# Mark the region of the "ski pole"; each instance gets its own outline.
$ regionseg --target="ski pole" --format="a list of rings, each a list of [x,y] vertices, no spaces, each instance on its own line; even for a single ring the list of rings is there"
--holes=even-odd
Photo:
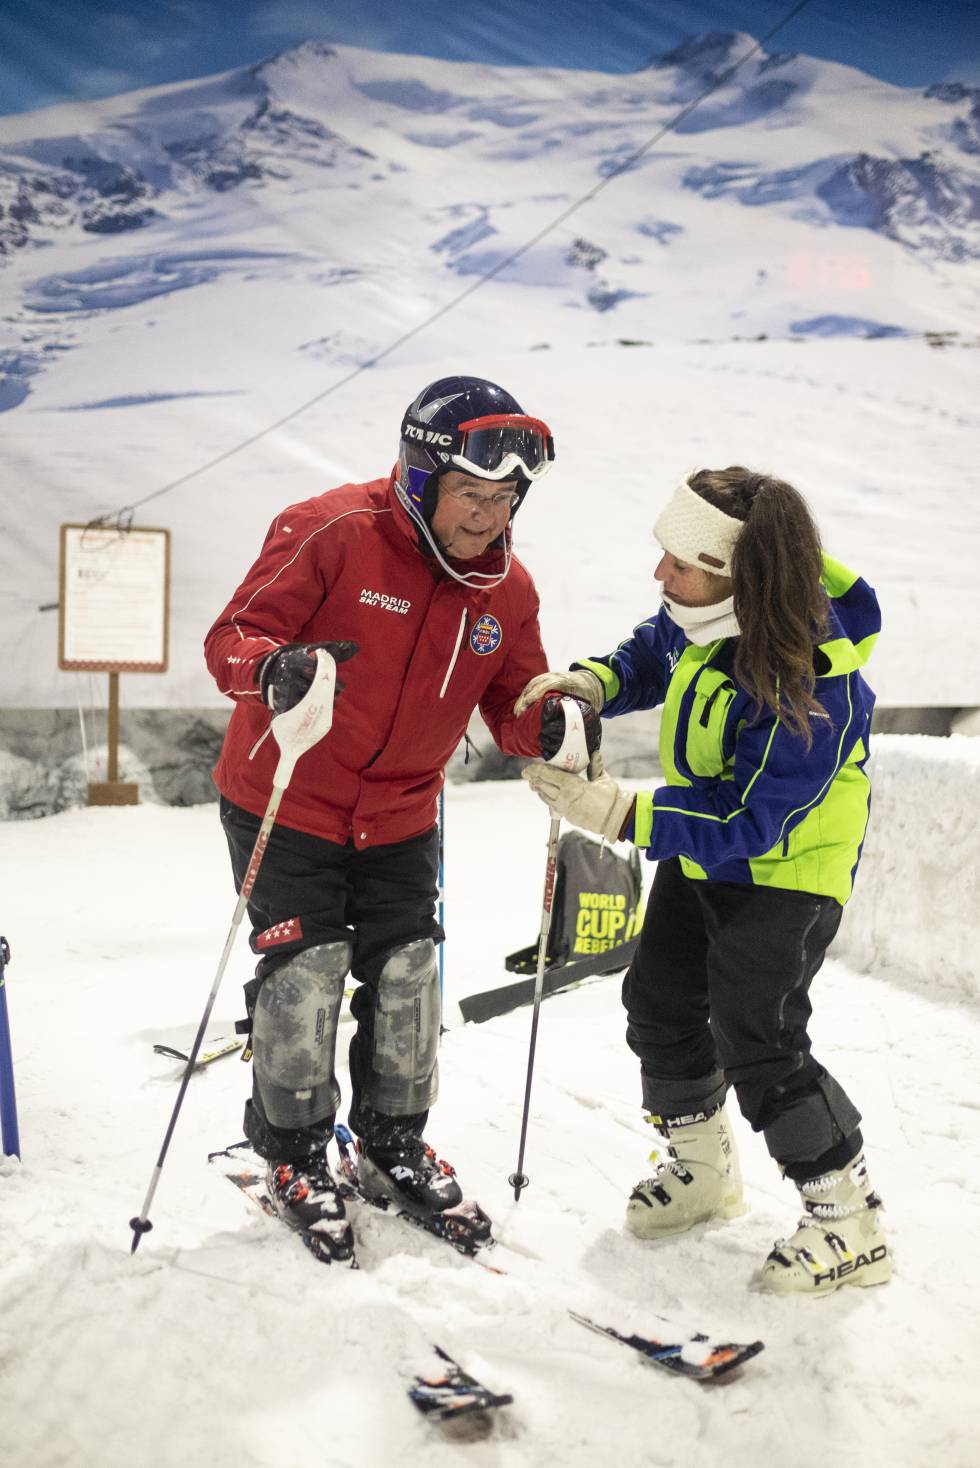
[[[530,1182],[523,1168],[538,1023],[542,996],[557,866],[560,818],[552,816],[550,825],[535,986],[524,1103],[517,1167],[508,1180],[514,1191],[515,1202],[519,1201],[521,1192]],[[564,734],[559,750],[545,762],[570,773],[579,773],[588,765],[590,753],[589,740],[580,706],[572,698],[561,698],[560,705],[564,718]]]
[[[514,1191],[515,1202],[519,1201],[522,1189],[529,1185],[529,1180],[523,1169],[538,1022],[544,977],[558,854],[560,818],[553,817],[550,823],[542,914],[538,950],[537,967],[522,1123],[516,1171],[507,1178]]]
[[[444,788],[440,790],[438,807],[438,921],[441,929],[444,925],[445,901],[445,807]],[[439,978],[440,1000],[443,1011],[445,1006],[444,992],[445,970],[444,960],[445,940],[439,944]]]
[[[5,980],[5,969],[10,960],[10,950],[6,937],[0,937],[0,1143],[3,1155],[20,1157],[20,1143],[18,1130],[11,1041],[7,1008]]]
[[[274,777],[272,793],[256,839],[212,986],[187,1062],[160,1152],[140,1215],[129,1221],[134,1233],[130,1253],[135,1253],[141,1237],[153,1227],[148,1216],[187,1088],[191,1077],[236,935],[258,875],[280,804],[298,758],[327,734],[331,726],[336,679],[336,665],[332,656],[321,647],[316,653],[318,667],[308,691],[300,702],[272,720],[271,730],[280,748],[280,756]]]

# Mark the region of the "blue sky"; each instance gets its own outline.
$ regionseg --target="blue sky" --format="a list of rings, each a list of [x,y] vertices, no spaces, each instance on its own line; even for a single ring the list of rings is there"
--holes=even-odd
[[[545,65],[622,72],[635,70],[691,33],[713,29],[742,30],[759,38],[791,10],[794,0],[508,0],[470,5],[454,0],[0,0],[0,113],[12,113],[71,99],[95,99],[133,88],[195,77],[249,63],[311,37],[377,49],[512,65]],[[804,9],[781,30],[768,49],[796,50],[847,63],[905,87],[953,79],[980,85],[980,0],[809,0]]]

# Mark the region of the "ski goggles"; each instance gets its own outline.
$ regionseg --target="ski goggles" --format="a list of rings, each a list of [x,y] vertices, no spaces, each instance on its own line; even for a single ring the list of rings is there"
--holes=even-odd
[[[490,415],[459,424],[450,458],[454,466],[482,478],[494,480],[506,479],[519,472],[531,481],[540,477],[550,468],[555,456],[553,437],[549,428],[540,420],[523,415]]]
[[[433,458],[482,478],[498,480],[520,473],[530,481],[546,472],[554,458],[554,444],[550,429],[540,420],[521,414],[488,415],[463,422],[451,431],[440,429],[406,414],[401,427],[401,437],[407,443],[415,443],[427,450]]]

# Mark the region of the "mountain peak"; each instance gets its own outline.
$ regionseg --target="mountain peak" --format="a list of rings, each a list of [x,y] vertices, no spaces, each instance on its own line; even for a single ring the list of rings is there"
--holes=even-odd
[[[263,85],[267,85],[270,73],[292,70],[301,72],[336,58],[337,52],[335,48],[324,41],[311,39],[268,56],[247,69],[248,75]]]
[[[336,48],[324,41],[315,39],[310,39],[276,53],[257,65],[257,70],[265,65],[290,61],[323,60],[334,58],[337,54]]]
[[[692,35],[686,38],[670,51],[659,57],[653,65],[655,69],[677,68],[706,80],[712,80],[722,71],[757,44],[754,38],[744,33],[732,31],[710,31]]]

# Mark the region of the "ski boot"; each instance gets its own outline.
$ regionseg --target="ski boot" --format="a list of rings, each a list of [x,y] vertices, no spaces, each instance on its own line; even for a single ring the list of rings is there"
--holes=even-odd
[[[657,1164],[654,1176],[636,1184],[626,1208],[626,1226],[639,1238],[651,1240],[683,1233],[696,1224],[715,1218],[731,1219],[745,1211],[737,1153],[723,1105],[710,1112],[668,1119],[653,1115],[647,1118],[663,1140],[663,1147],[654,1149],[649,1157]]]
[[[386,1196],[400,1207],[416,1216],[425,1216],[446,1211],[462,1202],[462,1192],[451,1165],[437,1158],[435,1152],[420,1137],[407,1136],[399,1139],[394,1145],[381,1147],[368,1142],[362,1144],[358,1171],[361,1185],[367,1196]]]
[[[878,1219],[882,1201],[870,1186],[864,1158],[862,1154],[845,1168],[796,1184],[806,1211],[791,1238],[778,1241],[761,1269],[761,1286],[780,1294],[825,1295],[846,1284],[866,1286],[884,1283],[891,1277],[891,1259]]]
[[[286,1224],[300,1232],[304,1242],[321,1262],[343,1264],[356,1269],[353,1234],[346,1216],[345,1206],[327,1159],[321,1155],[300,1163],[269,1163],[267,1175],[268,1192],[276,1213]]]
[[[451,1243],[462,1252],[471,1254],[492,1243],[492,1221],[476,1202],[464,1199],[453,1166],[437,1157],[434,1151],[421,1137],[406,1129],[395,1134],[388,1129],[382,1142],[358,1142],[357,1187],[367,1200],[381,1207],[391,1206],[429,1232]]]

